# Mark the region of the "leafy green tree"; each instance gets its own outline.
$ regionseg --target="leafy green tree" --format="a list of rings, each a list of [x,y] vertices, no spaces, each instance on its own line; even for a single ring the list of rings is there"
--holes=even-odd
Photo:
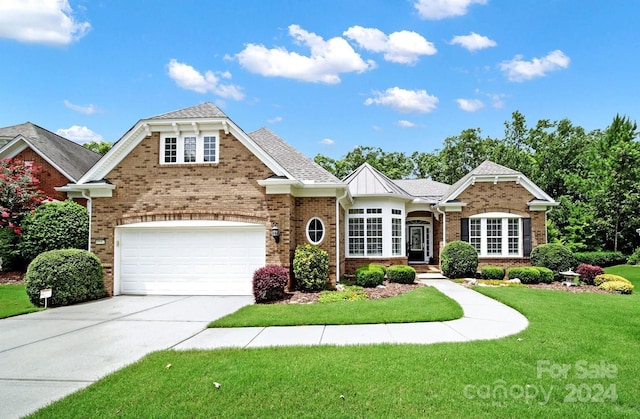
[[[83,147],[102,155],[106,154],[112,147],[113,145],[112,143],[105,141],[91,141],[91,142],[83,144]]]
[[[413,161],[403,153],[399,152],[384,152],[380,147],[358,146],[348,153],[341,160],[336,160],[319,154],[315,156],[314,161],[337,177],[342,179],[358,168],[362,164],[367,163],[392,179],[399,179],[409,177],[413,171]]]

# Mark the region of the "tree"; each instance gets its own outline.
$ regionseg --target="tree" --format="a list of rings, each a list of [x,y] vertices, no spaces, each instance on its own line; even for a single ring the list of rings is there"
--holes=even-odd
[[[365,163],[369,164],[392,179],[400,179],[409,177],[413,171],[414,167],[412,160],[403,153],[399,152],[384,152],[380,147],[358,146],[348,153],[340,160],[335,160],[320,154],[316,155],[314,161],[339,178],[343,178]]]
[[[83,144],[83,147],[102,155],[106,154],[112,147],[113,145],[112,143],[105,141],[91,141],[91,142]]]
[[[39,167],[30,166],[19,160],[9,159],[2,159],[0,162],[0,227],[8,227],[13,229],[16,234],[21,235],[21,224],[24,217],[39,205],[47,198],[43,191],[38,190],[39,179],[35,176],[39,170]]]

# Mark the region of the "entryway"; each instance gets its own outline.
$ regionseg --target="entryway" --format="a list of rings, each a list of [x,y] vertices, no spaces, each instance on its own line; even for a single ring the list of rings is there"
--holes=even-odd
[[[411,264],[420,264],[429,263],[432,256],[432,230],[430,221],[424,220],[407,220],[406,224],[407,228],[407,250],[408,262]]]

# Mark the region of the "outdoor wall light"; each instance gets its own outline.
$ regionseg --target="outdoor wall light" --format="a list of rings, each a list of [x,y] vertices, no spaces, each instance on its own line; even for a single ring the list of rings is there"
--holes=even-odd
[[[273,223],[271,230],[271,234],[274,239],[276,243],[279,243],[280,237],[280,232],[277,223]]]

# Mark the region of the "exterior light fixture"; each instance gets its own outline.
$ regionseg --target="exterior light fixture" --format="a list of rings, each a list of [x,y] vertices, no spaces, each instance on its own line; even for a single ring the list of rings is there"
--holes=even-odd
[[[271,234],[274,239],[276,243],[279,243],[280,237],[280,233],[279,228],[277,223],[273,223],[271,230]]]

